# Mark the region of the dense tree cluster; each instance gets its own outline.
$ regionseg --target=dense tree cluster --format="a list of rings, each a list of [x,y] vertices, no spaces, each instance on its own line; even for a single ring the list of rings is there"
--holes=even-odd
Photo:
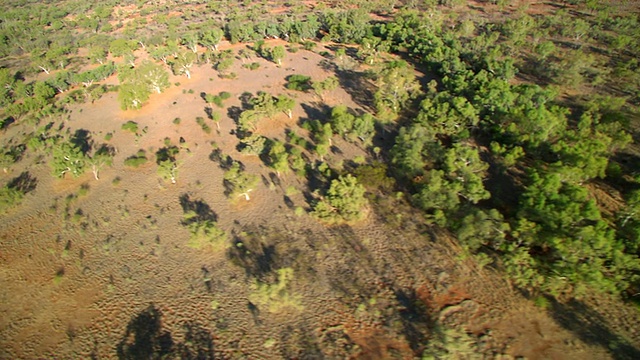
[[[587,287],[619,293],[637,280],[640,268],[636,246],[629,247],[628,235],[621,234],[614,219],[604,217],[584,184],[605,177],[612,152],[630,143],[618,108],[598,105],[616,103],[610,99],[601,102],[596,98],[576,113],[556,103],[556,92],[536,85],[513,85],[508,81],[515,75],[514,60],[507,55],[508,48],[517,45],[520,28],[511,22],[504,23],[506,39],[502,41],[490,27],[472,39],[454,37],[454,32],[415,13],[408,13],[398,17],[396,22],[379,26],[375,31],[393,43],[393,48],[405,48],[417,60],[441,77],[441,81],[432,84],[415,117],[399,131],[392,153],[392,162],[414,189],[413,201],[435,221],[456,231],[463,246],[474,252],[481,252],[484,259],[497,254],[516,284],[531,291],[542,290],[555,294],[582,294]],[[489,192],[486,182],[500,180],[487,178],[491,165],[498,171],[509,169],[527,169],[517,180],[522,183],[517,207],[506,207],[501,200],[505,194]],[[575,28],[576,39],[583,33]],[[482,147],[489,142],[489,149]]]

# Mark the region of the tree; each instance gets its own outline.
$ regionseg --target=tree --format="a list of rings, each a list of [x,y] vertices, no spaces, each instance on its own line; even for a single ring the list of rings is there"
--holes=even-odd
[[[286,173],[290,171],[288,160],[288,155],[284,143],[274,140],[271,145],[269,151],[268,158],[269,156],[269,166],[273,168],[276,172],[279,179],[282,173]]]
[[[89,50],[88,58],[90,59],[92,63],[98,63],[102,65],[106,61],[107,55],[107,51],[104,47],[95,45],[97,46],[92,46]]]
[[[347,134],[351,132],[355,118],[355,116],[349,112],[348,106],[344,105],[338,105],[332,109],[331,114],[331,127],[335,133],[343,137],[347,137]]]
[[[206,245],[216,248],[227,238],[226,232],[218,227],[216,222],[212,219],[202,219],[196,211],[191,210],[185,213],[183,217],[182,224],[187,227],[190,233],[190,237],[187,245],[192,248],[199,249]]]
[[[252,134],[249,136],[244,138],[240,141],[241,153],[246,154],[252,155],[256,155],[260,156],[263,152],[266,144],[267,139],[263,136],[256,134]]]
[[[273,48],[270,53],[271,59],[273,61],[279,66],[280,66],[284,57],[286,53],[286,52],[283,46],[279,45]]]
[[[459,194],[463,189],[462,184],[449,181],[442,170],[430,170],[424,177],[423,181],[424,185],[421,186],[419,192],[413,195],[414,203],[422,209],[435,215],[437,219],[443,217],[445,212],[451,212],[457,209],[460,202]]]
[[[148,60],[144,60],[137,69],[137,74],[142,82],[146,83],[150,90],[159,94],[165,89],[170,86],[169,75],[165,69],[158,65]]]
[[[93,155],[87,159],[87,163],[91,166],[92,172],[96,180],[99,180],[99,172],[103,167],[107,166],[111,166],[115,153],[115,149],[105,144],[103,144]]]
[[[149,87],[145,84],[140,82],[134,81],[136,82],[127,82],[120,85],[118,91],[118,97],[121,105],[121,109],[125,110],[130,109],[139,109],[146,100],[148,100],[150,93]]]
[[[283,95],[278,96],[276,102],[275,106],[277,110],[282,111],[291,119],[292,117],[292,111],[295,106],[295,100],[291,98],[290,98],[283,94]]]
[[[24,196],[24,193],[17,189],[8,186],[0,187],[0,214],[4,214],[11,208],[18,205],[22,200]]]
[[[53,175],[59,178],[63,178],[66,174],[70,174],[74,177],[77,177],[83,174],[85,170],[87,161],[85,155],[79,147],[68,141],[64,141],[55,145],[52,150],[53,157],[51,164]]]
[[[136,42],[132,40],[127,40],[123,38],[112,40],[109,46],[109,52],[115,57],[121,57],[125,55],[132,52],[136,49]]]
[[[157,173],[165,180],[170,180],[172,184],[176,184],[177,177],[178,163],[176,157],[179,153],[180,149],[176,146],[167,145],[156,152],[156,162],[158,166]]]
[[[210,49],[213,51],[218,51],[218,45],[222,39],[224,33],[222,29],[216,27],[202,31],[199,35],[199,41],[201,45]]]
[[[183,45],[184,45],[190,50],[194,53],[197,53],[198,47],[197,47],[199,39],[199,38],[198,34],[192,32],[188,32],[183,35],[181,41]]]
[[[388,121],[394,120],[402,109],[407,105],[409,101],[419,94],[419,85],[417,81],[412,67],[405,62],[400,60],[387,63],[380,72],[377,82],[378,89],[374,95],[375,99],[375,105],[380,119]]]
[[[312,214],[320,219],[329,223],[334,223],[351,222],[360,220],[364,217],[368,201],[364,196],[365,192],[365,188],[358,183],[357,179],[350,174],[345,175],[333,180],[325,196],[323,196],[314,204]]]
[[[458,226],[456,232],[458,239],[463,247],[472,252],[477,252],[481,247],[485,246],[491,249],[498,249],[502,247],[510,228],[499,211],[493,209],[486,211],[478,209],[474,209],[472,213],[464,217]]]
[[[311,77],[299,74],[295,74],[287,77],[286,79],[287,81],[286,88],[290,90],[302,91],[306,91],[310,88],[310,84]]]
[[[458,194],[467,200],[475,204],[481,200],[488,199],[490,194],[484,187],[483,182],[483,178],[489,166],[480,159],[477,149],[461,144],[456,144],[445,153],[443,167],[450,181],[460,184],[460,190]]]
[[[242,195],[248,202],[250,199],[249,193],[253,191],[257,185],[259,180],[257,176],[248,173],[241,169],[240,163],[234,161],[224,175],[224,183],[230,197],[234,198]]]
[[[184,74],[189,80],[191,77],[191,69],[196,59],[195,53],[191,52],[182,52],[177,55],[171,62],[171,67],[175,75],[179,75]]]
[[[329,77],[322,81],[315,81],[312,83],[312,87],[316,94],[324,101],[324,96],[327,92],[335,90],[339,84],[339,80],[335,77],[331,76],[333,77]]]

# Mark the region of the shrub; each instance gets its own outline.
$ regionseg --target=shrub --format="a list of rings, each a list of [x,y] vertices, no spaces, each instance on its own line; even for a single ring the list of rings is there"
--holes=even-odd
[[[211,127],[206,124],[205,119],[202,117],[197,117],[196,120],[196,122],[200,125],[202,129],[205,133],[210,134],[211,132]]]
[[[311,83],[310,85],[311,78],[308,76],[298,74],[294,74],[287,77],[288,84],[287,82],[286,88],[290,90],[303,91],[308,91],[311,87]]]
[[[137,123],[133,121],[129,121],[122,125],[122,130],[129,131],[135,134],[136,133],[137,133],[139,128]]]
[[[146,163],[148,160],[146,156],[146,152],[143,150],[139,150],[136,154],[136,155],[131,156],[124,161],[124,165],[136,168]]]

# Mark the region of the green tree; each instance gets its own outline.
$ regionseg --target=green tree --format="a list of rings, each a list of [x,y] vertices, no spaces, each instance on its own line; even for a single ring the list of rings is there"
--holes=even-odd
[[[145,84],[140,82],[127,82],[120,85],[118,91],[118,96],[121,106],[122,110],[133,109],[139,109],[146,100],[148,100],[150,93],[149,87]]]
[[[273,48],[270,52],[270,56],[272,61],[274,61],[279,67],[282,63],[283,58],[284,59],[286,52],[284,47],[280,45],[278,45]]]
[[[148,60],[144,60],[137,68],[136,71],[137,75],[140,79],[140,81],[146,83],[150,91],[155,92],[159,94],[165,89],[169,87],[170,85],[168,72],[160,66]]]
[[[184,74],[189,80],[191,77],[191,68],[196,60],[197,56],[192,52],[183,52],[178,54],[175,58],[171,60],[170,64],[174,74],[179,75]]]
[[[104,47],[100,46],[92,46],[89,50],[88,56],[89,60],[93,63],[98,63],[102,65],[106,61],[107,55],[107,51]]]
[[[280,178],[281,174],[289,172],[290,168],[289,169],[288,156],[284,143],[274,140],[271,145],[269,151],[268,155],[269,159],[269,166],[275,170],[278,177]]]
[[[403,61],[393,61],[386,64],[381,71],[376,82],[378,89],[374,95],[375,99],[375,103],[379,118],[386,121],[394,120],[402,109],[407,105],[409,101],[419,94],[419,85],[416,79],[413,68],[407,63]]]
[[[115,152],[114,148],[104,144],[98,149],[97,149],[91,157],[87,158],[87,163],[91,168],[93,174],[96,180],[99,180],[99,171],[106,166],[111,166]]]
[[[109,45],[109,52],[115,57],[121,57],[125,55],[133,52],[136,48],[136,42],[132,40],[128,40],[123,38],[119,38],[112,41]]]
[[[24,196],[24,193],[14,188],[8,186],[0,187],[0,214],[4,214],[11,208],[18,205],[22,200]]]
[[[228,191],[229,197],[234,198],[242,195],[247,201],[251,200],[249,195],[256,187],[259,180],[257,176],[248,173],[241,169],[240,163],[234,161],[228,170],[224,173],[224,184]]]
[[[356,178],[349,174],[333,180],[325,196],[323,196],[314,204],[312,214],[322,220],[331,223],[351,222],[363,219],[368,202],[364,195],[365,193],[365,188],[359,184]]]
[[[210,49],[213,51],[218,51],[218,45],[222,39],[224,35],[224,33],[222,29],[215,27],[202,31],[199,35],[199,41],[201,45]]]
[[[295,100],[286,96],[286,95],[283,94],[278,96],[276,101],[275,106],[277,110],[282,111],[291,119],[292,117],[292,111],[295,106]]]
[[[51,166],[53,171],[53,175],[59,178],[63,178],[66,174],[70,174],[74,177],[77,177],[83,174],[86,168],[87,162],[86,156],[79,147],[68,141],[62,141],[55,145],[52,150],[53,158],[51,162]]]
[[[339,80],[335,77],[331,76],[333,77],[329,77],[322,81],[315,81],[312,83],[312,87],[316,94],[324,101],[324,95],[328,92],[335,90],[339,84]]]

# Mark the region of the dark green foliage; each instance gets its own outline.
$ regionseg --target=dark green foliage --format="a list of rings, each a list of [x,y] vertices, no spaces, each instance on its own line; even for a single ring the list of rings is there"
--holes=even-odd
[[[259,180],[257,176],[248,173],[242,169],[240,163],[234,161],[224,175],[224,184],[227,189],[227,193],[230,198],[234,199],[242,195],[247,201],[251,200],[249,194],[254,190],[257,185]]]
[[[87,159],[85,155],[79,147],[72,143],[67,141],[63,141],[55,145],[52,152],[53,154],[53,158],[51,162],[51,166],[53,171],[53,175],[59,178],[63,178],[66,174],[70,174],[73,178],[78,177],[84,173],[87,163]]]
[[[335,223],[352,222],[363,219],[366,212],[368,202],[364,196],[365,190],[363,186],[359,184],[357,180],[354,176],[348,174],[345,176],[341,176],[337,179],[333,180],[330,187],[325,195],[320,198],[314,205],[312,214],[321,220],[330,223]]]
[[[223,101],[229,99],[232,95],[228,92],[220,92],[218,95],[208,94],[205,95],[205,101],[210,104],[215,104],[217,107],[222,108],[224,107]]]
[[[624,118],[615,108],[613,99],[595,101],[572,113],[566,108],[555,103],[556,91],[535,85],[511,85],[508,80],[516,73],[515,60],[497,45],[500,35],[488,30],[468,41],[452,35],[440,25],[421,20],[417,14],[400,14],[395,23],[380,26],[384,41],[391,41],[393,47],[405,49],[441,78],[440,82],[432,82],[416,116],[400,130],[391,153],[392,165],[413,190],[413,202],[433,220],[454,230],[464,248],[473,253],[481,253],[483,263],[490,262],[489,257],[498,255],[517,286],[533,291],[542,291],[558,295],[574,295],[584,293],[587,288],[619,293],[638,280],[637,235],[627,226],[616,235],[610,219],[603,217],[584,184],[594,178],[604,178],[612,152],[629,144]],[[474,207],[495,197],[497,205],[512,194],[490,194],[484,187],[488,166],[481,158],[485,156],[473,142],[487,140],[502,169],[529,169],[528,182],[519,177],[520,201],[504,217],[499,211]],[[573,86],[598,80],[592,55],[578,51],[554,64],[558,81]],[[537,26],[534,19],[525,15],[520,19],[506,21],[501,28],[511,51],[527,43],[530,30]],[[380,81],[376,103],[380,115],[393,114],[395,106],[384,87],[397,81]],[[538,67],[554,60],[555,48],[548,43],[540,43],[534,49]],[[566,35],[577,41],[587,39],[583,25],[576,24]],[[403,67],[390,66],[380,79],[409,76],[395,73]],[[350,119],[345,117],[332,125],[341,132]],[[634,221],[632,217],[621,215],[618,226]]]
[[[310,81],[311,81],[311,77],[303,75],[298,74],[294,74],[287,77],[287,81],[286,88],[290,90],[302,91],[306,91],[311,88]]]
[[[388,168],[386,164],[382,162],[375,162],[372,164],[367,164],[359,166],[354,169],[353,174],[357,179],[360,184],[371,190],[379,190],[385,192],[390,192],[395,186],[395,179],[387,175]]]
[[[347,107],[343,105],[338,105],[332,109],[331,116],[331,127],[335,133],[341,136],[347,140],[353,142],[361,141],[366,146],[370,145],[375,134],[375,120],[372,115],[365,113],[359,116],[353,115]]]

